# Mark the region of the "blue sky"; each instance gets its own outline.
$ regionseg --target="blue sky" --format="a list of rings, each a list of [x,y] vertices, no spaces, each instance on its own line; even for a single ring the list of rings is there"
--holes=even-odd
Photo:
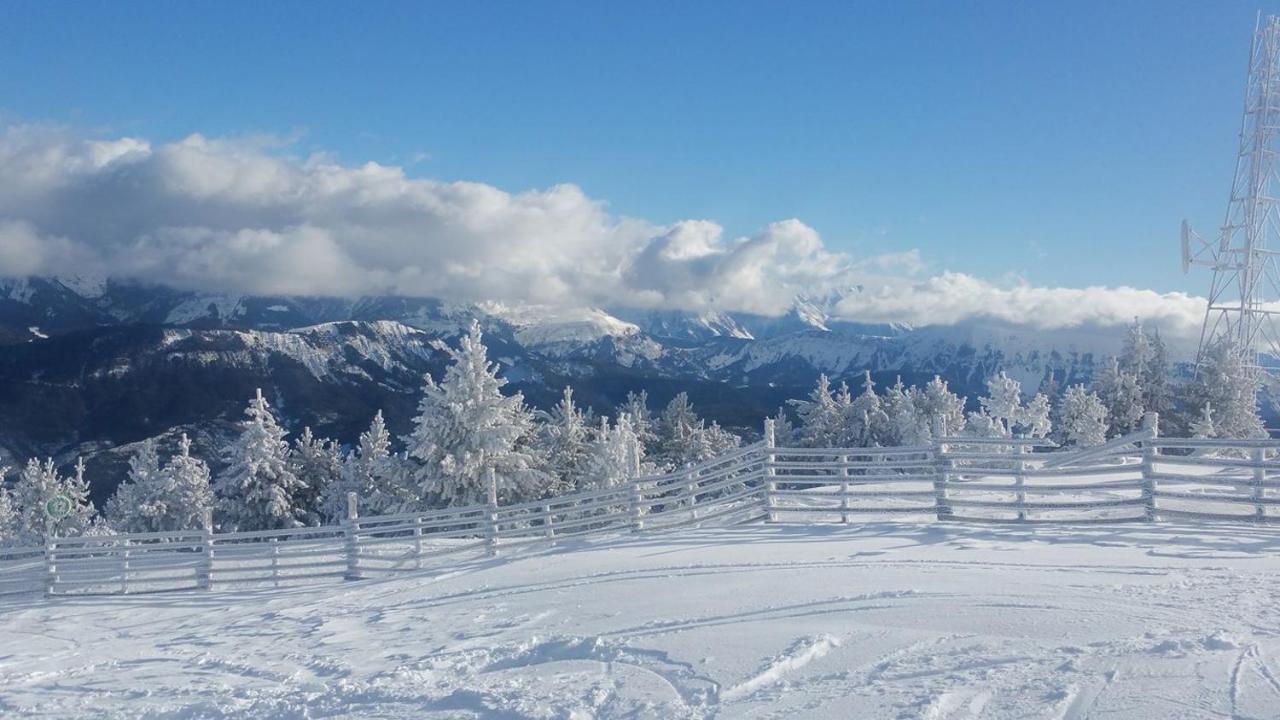
[[[1181,276],[1177,254],[1177,225],[1184,215],[1209,232],[1221,222],[1229,187],[1249,37],[1259,4],[1238,2],[526,3],[55,3],[0,0],[0,112],[9,123],[58,123],[109,136],[134,135],[159,143],[197,132],[212,136],[264,133],[297,138],[291,153],[329,152],[349,165],[372,161],[402,165],[412,177],[481,181],[514,191],[572,181],[617,213],[663,223],[686,218],[712,218],[733,235],[750,233],[774,220],[795,217],[819,231],[827,247],[860,256],[919,248],[929,271],[956,270],[995,280],[1014,273],[1038,285],[1126,285],[1204,294],[1208,275]]]

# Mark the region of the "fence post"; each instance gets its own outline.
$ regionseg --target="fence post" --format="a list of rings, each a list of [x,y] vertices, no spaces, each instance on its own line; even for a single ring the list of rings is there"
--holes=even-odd
[[[1252,473],[1252,498],[1255,504],[1255,520],[1261,522],[1266,518],[1264,499],[1265,465],[1265,448],[1259,447],[1251,449]]]
[[[686,478],[685,491],[688,497],[691,523],[696,523],[698,517],[697,504],[697,494],[695,490],[697,483],[697,471],[693,469],[689,469],[686,473]]]
[[[555,533],[552,523],[551,504],[544,504],[542,507],[544,515],[544,531],[547,538],[555,538]]]
[[[213,541],[212,536],[212,511],[206,511],[201,532],[201,541],[202,555],[200,563],[197,567],[196,574],[197,585],[199,589],[208,590],[212,588]]]
[[[130,540],[126,538],[122,541],[121,550],[121,561],[120,565],[121,575],[121,585],[120,587],[122,595],[128,594],[128,577],[130,566]]]
[[[497,507],[497,486],[496,469],[491,466],[487,470],[488,488],[487,516],[486,539],[486,555],[497,556],[498,534]]]
[[[423,519],[420,515],[415,517],[414,539],[415,545],[415,568],[421,570],[422,566],[423,548]]]
[[[850,507],[849,459],[848,455],[840,455],[842,481],[841,486],[841,518],[843,524],[848,524],[850,521],[848,512]]]
[[[1025,487],[1025,476],[1022,474],[1026,468],[1025,459],[1024,457],[1028,449],[1027,445],[1019,443],[1014,446],[1014,452],[1016,457],[1015,466],[1016,473],[1015,477],[1017,512],[1017,518],[1020,523],[1026,520],[1026,511],[1025,504],[1026,500]]]
[[[1143,416],[1142,428],[1148,432],[1148,438],[1143,441],[1141,466],[1142,478],[1142,495],[1144,502],[1144,521],[1157,521],[1156,485],[1154,465],[1157,449],[1151,442],[1158,436],[1158,414],[1154,412],[1148,412]]]
[[[358,495],[354,492],[347,492],[347,501],[346,516],[343,522],[346,563],[345,580],[360,580],[359,561],[359,550],[357,533],[359,528],[358,517]]]
[[[775,460],[774,450],[776,446],[775,422],[773,418],[766,418],[764,422],[764,446],[765,450],[764,461],[765,488],[764,501],[767,516],[766,521],[772,523],[777,521],[775,510],[776,502],[775,494],[777,489],[774,464]]]
[[[630,486],[629,509],[633,532],[641,532],[643,528],[642,511],[643,497],[640,487],[640,460],[638,444],[633,444],[629,451],[630,477]]]
[[[271,550],[271,572],[273,587],[278,588],[280,583],[279,578],[279,557],[278,538],[274,537],[269,539],[269,543]]]
[[[53,536],[50,530],[46,530],[44,559],[45,561],[45,595],[50,596],[55,594],[55,590],[57,578],[57,569],[55,557],[56,540]]]
[[[948,520],[953,515],[947,496],[947,485],[951,460],[946,455],[948,448],[943,441],[946,430],[945,424],[941,418],[935,418],[932,428],[934,439],[934,453],[936,465],[935,488],[935,511],[937,520]]]

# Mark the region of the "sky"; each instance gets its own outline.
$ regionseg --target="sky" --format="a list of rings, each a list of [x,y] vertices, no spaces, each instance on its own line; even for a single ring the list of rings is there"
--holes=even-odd
[[[1189,326],[1208,273],[1181,274],[1177,233],[1184,216],[1209,235],[1223,218],[1233,165],[1249,39],[1257,10],[1280,12],[1280,2],[1027,2],[376,3],[55,3],[0,0],[0,273],[55,272],[86,266],[203,290],[439,294],[567,302],[775,311],[795,292],[855,284],[881,289],[847,304],[849,314],[922,320],[1017,301],[1010,314],[1035,311],[1079,321],[1081,301],[1102,303],[1095,320],[1172,312]],[[1104,296],[1085,288],[1135,288]]]

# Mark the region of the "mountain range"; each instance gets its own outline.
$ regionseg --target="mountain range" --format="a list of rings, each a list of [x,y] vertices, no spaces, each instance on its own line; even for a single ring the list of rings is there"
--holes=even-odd
[[[0,453],[8,465],[48,454],[64,464],[85,455],[92,474],[114,477],[135,443],[153,436],[171,444],[179,431],[193,435],[197,450],[217,467],[216,448],[224,443],[255,387],[262,387],[288,429],[299,432],[305,426],[349,444],[380,408],[394,433],[406,433],[416,409],[423,373],[440,374],[448,360],[443,348],[475,319],[481,323],[490,352],[513,389],[522,391],[533,407],[549,408],[565,384],[574,386],[577,400],[607,413],[631,391],[646,390],[655,409],[685,390],[700,413],[748,435],[787,399],[805,396],[820,373],[859,387],[866,369],[877,382],[918,383],[940,374],[960,393],[975,399],[987,377],[1003,368],[1033,392],[1051,371],[1060,383],[1087,381],[1105,357],[1119,350],[1123,333],[1117,328],[1041,331],[992,321],[946,326],[853,323],[833,318],[829,310],[841,297],[797,298],[788,312],[776,317],[739,313],[617,308],[557,308],[400,297],[332,298],[213,295],[81,277],[11,279],[0,283]],[[119,478],[94,483],[95,498],[101,500]]]

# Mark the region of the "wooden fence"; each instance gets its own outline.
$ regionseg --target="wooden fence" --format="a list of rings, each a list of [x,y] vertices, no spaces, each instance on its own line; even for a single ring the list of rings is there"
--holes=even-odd
[[[320,581],[376,577],[495,554],[512,548],[608,533],[658,531],[693,525],[760,521],[806,523],[885,519],[1028,523],[1123,522],[1188,519],[1280,523],[1280,442],[1157,438],[1154,416],[1148,416],[1142,430],[1093,449],[1065,451],[1039,439],[944,437],[926,446],[869,448],[776,448],[769,423],[762,441],[672,473],[637,477],[618,487],[582,491],[531,502],[500,506],[492,490],[487,504],[405,514],[359,517],[354,496],[340,525],[266,531],[215,533],[208,530],[52,538],[42,547],[0,549],[0,596],[18,594],[130,593],[219,588],[280,587]]]

